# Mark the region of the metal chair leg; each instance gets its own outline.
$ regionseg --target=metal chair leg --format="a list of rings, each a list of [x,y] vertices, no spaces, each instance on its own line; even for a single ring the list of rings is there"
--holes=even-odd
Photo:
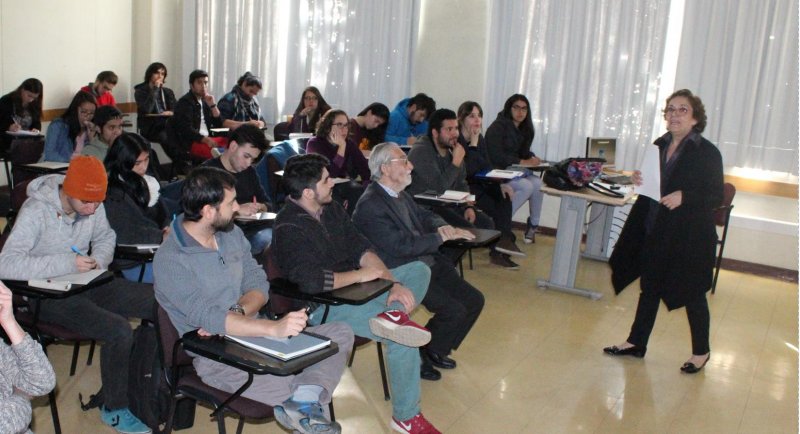
[[[92,364],[93,356],[95,351],[96,341],[92,340],[90,345],[89,354],[87,360],[87,366],[91,366]]]
[[[55,387],[48,395],[51,412],[54,428],[54,432],[57,434],[61,434],[61,429],[56,400],[55,391]]]
[[[245,418],[244,417],[240,415],[236,433],[239,434],[241,434],[242,433],[245,422]]]
[[[473,263],[472,248],[468,249],[469,267],[470,270],[473,270]],[[463,274],[462,272],[462,276],[463,278]]]
[[[218,427],[218,433],[221,434],[225,434],[226,430],[224,418],[224,412],[220,412],[216,415]]]
[[[386,371],[381,342],[376,341],[377,351],[378,355],[379,365],[384,393],[384,397],[386,401],[390,401],[390,396],[388,384],[387,379]]]
[[[73,352],[70,369],[70,376],[74,376],[76,369],[77,361],[80,349],[80,341],[76,341],[73,346]]]

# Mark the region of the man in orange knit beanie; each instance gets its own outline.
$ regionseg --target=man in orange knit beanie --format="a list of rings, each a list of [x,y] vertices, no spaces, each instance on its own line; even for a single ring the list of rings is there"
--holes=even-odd
[[[23,205],[0,255],[0,278],[19,280],[42,279],[98,269],[106,269],[112,261],[117,237],[109,225],[103,206],[107,188],[107,176],[102,163],[93,156],[78,156],[71,161],[66,175],[49,175],[36,178],[27,187],[28,198]],[[100,410],[102,421],[121,433],[150,433],[150,429],[128,410],[128,374],[133,336],[129,318],[153,319],[154,296],[152,286],[119,278],[84,292],[59,299],[43,299],[40,304],[40,319],[63,326],[81,335],[102,342],[100,363],[103,397],[103,404]],[[81,390],[88,395],[93,390]]]

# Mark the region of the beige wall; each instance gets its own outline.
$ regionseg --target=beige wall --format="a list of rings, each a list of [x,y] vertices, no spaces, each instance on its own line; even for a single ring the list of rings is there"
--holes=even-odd
[[[462,102],[472,100],[482,103],[486,70],[487,42],[485,35],[488,28],[488,2],[484,0],[422,0],[417,49],[412,77],[412,94],[423,91],[435,99],[439,108],[448,108],[455,111]]]
[[[131,76],[131,58],[132,0],[76,0],[62,1],[40,0],[0,0],[0,54],[2,65],[0,72],[0,92],[5,93],[15,88],[27,77],[38,77],[44,84],[44,109],[66,107],[74,94],[80,87],[93,80],[101,70],[113,70],[121,77],[114,94],[119,102],[132,101]]]

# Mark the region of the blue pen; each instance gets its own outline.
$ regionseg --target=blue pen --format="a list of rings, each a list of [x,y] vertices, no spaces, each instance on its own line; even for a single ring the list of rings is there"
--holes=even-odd
[[[73,245],[72,247],[71,245],[71,250],[75,253],[80,256],[88,256],[79,250],[78,247]]]

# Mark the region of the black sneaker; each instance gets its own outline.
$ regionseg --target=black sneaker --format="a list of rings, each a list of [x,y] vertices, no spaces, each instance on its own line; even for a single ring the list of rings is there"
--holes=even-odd
[[[500,255],[490,255],[490,262],[495,265],[497,265],[509,270],[517,270],[521,267],[517,263],[513,262],[507,255],[502,254]]]
[[[526,256],[510,238],[506,237],[501,237],[497,243],[494,247],[496,251],[506,255],[510,255],[524,257]]]

